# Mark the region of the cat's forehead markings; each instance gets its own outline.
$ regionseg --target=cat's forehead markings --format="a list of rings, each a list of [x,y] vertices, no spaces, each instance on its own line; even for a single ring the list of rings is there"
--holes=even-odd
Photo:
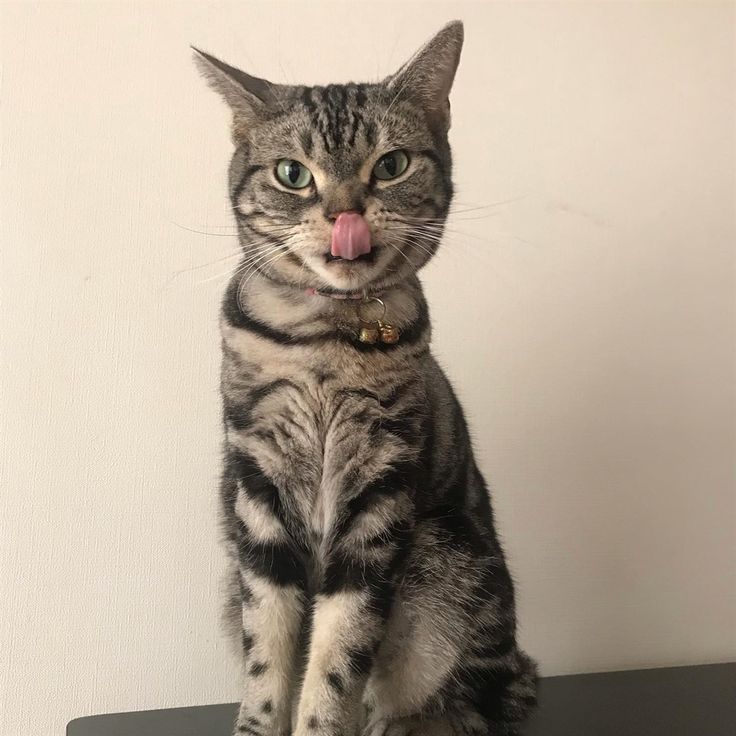
[[[302,101],[309,120],[309,130],[304,132],[309,142],[309,147],[315,146],[325,155],[330,156],[342,151],[353,150],[367,139],[367,125],[373,126],[371,110],[366,110],[367,94],[365,85],[347,84],[338,84],[309,88],[303,94]]]

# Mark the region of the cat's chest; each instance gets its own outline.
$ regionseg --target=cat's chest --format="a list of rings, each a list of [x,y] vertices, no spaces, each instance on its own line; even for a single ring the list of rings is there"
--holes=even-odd
[[[251,456],[284,494],[286,504],[292,506],[295,515],[304,520],[317,532],[326,529],[339,499],[364,476],[379,473],[391,464],[401,452],[397,438],[381,429],[387,412],[379,397],[389,388],[378,367],[365,360],[350,360],[328,348],[320,350],[292,350],[257,361],[247,360],[241,353],[225,352],[222,386],[229,444]],[[388,381],[398,381],[398,374],[390,374]]]
[[[405,372],[381,354],[366,355],[343,345],[330,342],[304,347],[275,345],[253,338],[246,331],[232,330],[225,334],[221,387],[227,416],[231,415],[236,428],[252,435],[278,434],[280,428],[290,433],[290,441],[282,444],[283,452],[309,451],[310,458],[321,458],[340,444],[337,439],[345,422],[351,423],[355,432],[370,432],[371,418],[381,414],[380,395],[390,392],[392,384],[406,380]]]
[[[352,438],[363,439],[371,434],[372,420],[381,416],[381,408],[375,392],[350,376],[343,376],[334,367],[319,365],[312,367],[285,364],[246,380],[234,393],[222,388],[232,424],[241,436],[249,437],[252,442],[269,445],[275,459],[280,454],[285,461],[296,463],[303,470],[318,468],[322,471],[335,455],[339,456],[346,446],[354,444],[345,433],[346,426],[350,426]]]

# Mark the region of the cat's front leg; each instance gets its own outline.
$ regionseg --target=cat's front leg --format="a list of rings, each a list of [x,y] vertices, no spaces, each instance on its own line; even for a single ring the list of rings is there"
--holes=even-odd
[[[242,610],[245,666],[242,698],[235,730],[235,734],[249,734],[253,736],[286,736],[290,733],[291,709],[296,674],[294,670],[298,637],[304,609],[304,596],[302,591],[293,586],[284,586],[245,571],[248,587]]]
[[[407,551],[412,525],[412,504],[406,492],[388,493],[385,485],[379,483],[356,500],[330,536],[332,540],[327,553],[324,581],[315,599],[309,654],[297,712],[295,736],[353,736],[357,731],[363,691],[377,648],[381,641],[395,589],[395,578]]]
[[[292,704],[295,687],[298,640],[306,604],[306,575],[303,561],[286,532],[269,496],[273,487],[260,475],[256,465],[252,464],[237,482],[237,493],[233,509],[236,522],[236,541],[239,567],[242,616],[242,635],[245,669],[242,701],[234,733],[255,736],[287,736],[290,732]],[[241,466],[246,463],[241,457]]]

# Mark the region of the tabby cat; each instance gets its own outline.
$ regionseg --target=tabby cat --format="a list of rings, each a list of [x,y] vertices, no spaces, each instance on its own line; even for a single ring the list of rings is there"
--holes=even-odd
[[[221,380],[226,438],[221,497],[224,531],[231,567],[230,619],[244,662],[243,698],[234,732],[256,736],[513,735],[535,700],[535,665],[516,645],[513,585],[494,528],[488,490],[474,460],[464,416],[450,385],[430,352],[430,320],[417,273],[438,248],[452,195],[448,97],[460,56],[464,27],[455,21],[446,26],[393,75],[379,83],[289,87],[259,79],[195,49],[198,68],[232,108],[234,152],[229,171],[229,193],[244,256],[227,289],[221,315],[223,360]]]

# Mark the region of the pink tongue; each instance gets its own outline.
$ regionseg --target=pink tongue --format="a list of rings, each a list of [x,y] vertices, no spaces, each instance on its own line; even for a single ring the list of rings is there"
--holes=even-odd
[[[371,235],[369,227],[365,219],[359,214],[355,212],[342,212],[337,217],[333,227],[331,245],[331,254],[349,260],[355,259],[361,255],[369,253],[371,249]]]

